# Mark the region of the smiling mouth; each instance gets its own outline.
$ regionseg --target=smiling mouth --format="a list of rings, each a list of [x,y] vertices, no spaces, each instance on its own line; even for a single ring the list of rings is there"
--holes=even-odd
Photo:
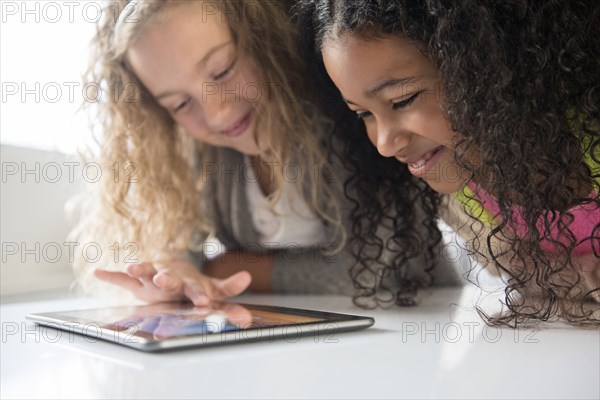
[[[426,153],[414,161],[408,162],[405,161],[407,165],[409,170],[413,175],[417,176],[421,176],[425,174],[429,168],[430,164],[434,163],[433,159],[437,159],[436,155],[437,156],[443,152],[444,146],[439,146]]]
[[[233,126],[227,130],[221,131],[222,134],[229,137],[235,137],[239,136],[245,132],[248,128],[250,124],[252,117],[253,112],[251,111],[241,119]]]
[[[418,159],[416,161],[407,163],[409,167],[416,170],[417,169],[423,168],[427,163],[441,148],[441,146],[439,146],[424,155]]]

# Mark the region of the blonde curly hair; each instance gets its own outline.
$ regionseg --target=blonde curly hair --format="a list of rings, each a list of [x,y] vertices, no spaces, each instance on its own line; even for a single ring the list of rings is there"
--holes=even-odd
[[[102,178],[87,194],[79,224],[72,234],[79,242],[100,242],[102,248],[110,248],[99,263],[101,267],[116,270],[122,269],[126,262],[139,261],[157,262],[179,258],[190,250],[198,250],[213,231],[211,216],[203,214],[203,193],[209,177],[203,165],[214,160],[215,148],[195,141],[178,126],[168,112],[162,108],[134,74],[125,57],[128,49],[149,23],[160,22],[174,7],[206,5],[216,7],[227,21],[240,56],[249,60],[264,82],[277,83],[277,89],[256,101],[256,131],[266,134],[267,147],[261,150],[260,159],[282,166],[292,159],[302,166],[319,166],[321,173],[331,174],[323,144],[331,125],[307,99],[310,93],[304,82],[304,62],[297,50],[297,31],[288,16],[285,1],[272,2],[241,0],[148,0],[128,1],[109,2],[93,42],[92,63],[84,79],[104,93],[96,104],[96,126],[101,128],[96,157],[104,172]],[[332,179],[311,179],[308,190],[304,190],[306,182],[299,182],[309,207],[322,219],[336,227],[337,249],[341,248],[346,238],[341,221],[338,200],[341,188],[332,184]],[[90,262],[82,256],[73,261],[76,274],[83,287],[92,282]],[[272,206],[280,196],[284,179],[282,168],[274,168],[275,190],[270,199]],[[256,23],[258,18],[262,18],[263,23]]]

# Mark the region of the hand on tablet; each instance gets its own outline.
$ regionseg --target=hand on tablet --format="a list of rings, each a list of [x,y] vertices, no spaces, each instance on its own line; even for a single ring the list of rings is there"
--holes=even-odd
[[[251,281],[251,275],[245,271],[238,272],[224,279],[211,278],[199,272],[195,266],[189,263],[181,261],[174,261],[166,264],[163,268],[158,269],[151,263],[137,264],[128,265],[126,272],[116,272],[101,270],[94,271],[94,275],[99,279],[122,287],[130,291],[139,299],[150,303],[189,300],[197,306],[207,306],[211,301],[220,300],[238,295],[247,289]]]

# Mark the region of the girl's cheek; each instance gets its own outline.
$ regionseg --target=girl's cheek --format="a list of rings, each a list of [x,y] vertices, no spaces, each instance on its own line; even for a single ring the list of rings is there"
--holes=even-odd
[[[237,87],[236,89],[239,95],[239,99],[243,99],[250,102],[256,102],[271,89],[265,85],[252,68],[247,67],[245,68],[241,68],[238,72],[237,79],[235,79]],[[274,83],[273,86],[277,86]]]
[[[259,82],[244,82],[241,86],[242,90],[239,97],[250,103],[256,103],[260,101],[262,97],[266,95],[268,89],[261,86]]]

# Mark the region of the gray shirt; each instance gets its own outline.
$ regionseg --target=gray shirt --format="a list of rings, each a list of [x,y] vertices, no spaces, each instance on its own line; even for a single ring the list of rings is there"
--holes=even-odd
[[[267,252],[274,255],[274,264],[272,270],[272,283],[275,293],[304,294],[329,294],[350,295],[357,294],[350,276],[350,268],[357,263],[347,246],[335,254],[328,254],[327,250],[331,250],[334,240],[335,228],[325,223],[325,241],[310,247],[301,247],[292,243],[285,245],[283,249],[274,249],[261,246],[253,222],[245,188],[247,175],[243,155],[235,150],[219,148],[215,152],[215,158],[211,167],[213,171],[205,188],[207,202],[205,211],[211,218],[216,230],[216,238],[229,250],[249,250],[259,253]],[[461,282],[459,275],[454,267],[439,257],[440,265],[436,266],[434,274],[438,285],[455,285]],[[350,201],[340,198],[343,223],[349,233],[351,224],[349,217]],[[422,274],[423,267],[419,262],[419,256],[410,261],[411,274]],[[332,166],[343,180],[344,170],[340,163],[336,163]],[[381,257],[383,262],[394,256],[393,252],[388,251]],[[196,259],[201,263],[202,257],[196,254]],[[248,259],[249,265],[253,261]]]

